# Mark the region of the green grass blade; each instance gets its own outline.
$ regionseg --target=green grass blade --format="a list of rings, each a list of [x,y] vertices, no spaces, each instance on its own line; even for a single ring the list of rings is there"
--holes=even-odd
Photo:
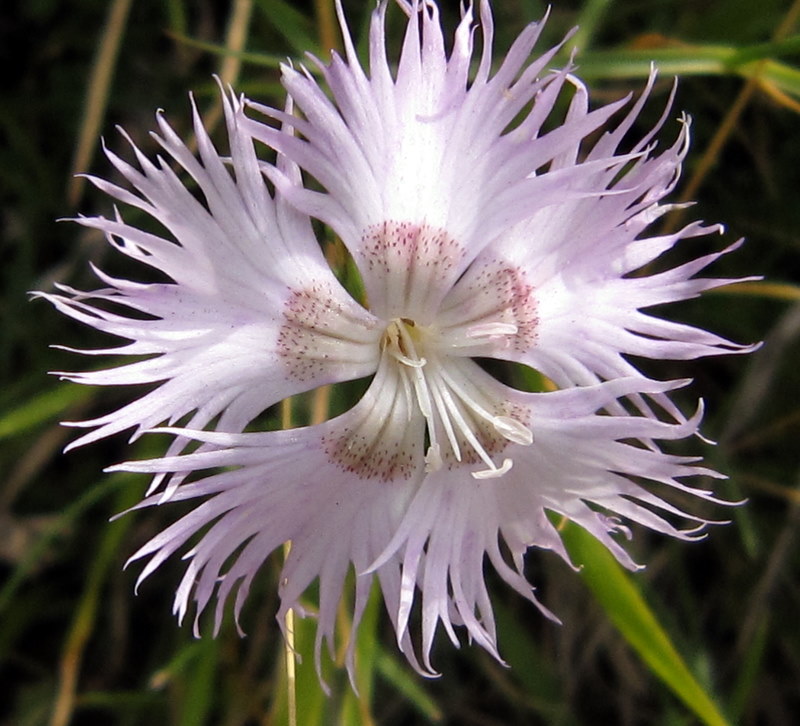
[[[739,722],[742,718],[752,693],[756,690],[758,679],[762,669],[769,637],[770,625],[768,616],[760,622],[754,637],[742,658],[742,666],[739,671],[737,680],[731,700],[730,711],[735,722]]]
[[[120,545],[132,522],[130,518],[122,518],[107,526],[89,564],[84,589],[78,601],[63,648],[59,668],[59,682],[50,726],[65,726],[70,723],[75,712],[80,672],[89,642],[97,626],[97,614],[112,565],[116,560]],[[136,490],[131,487],[118,489],[114,510],[122,511],[134,505],[138,497]]]
[[[791,94],[796,97],[800,97],[800,70],[792,66],[772,60],[766,60],[763,65],[760,75],[763,81],[773,84],[781,90]],[[753,63],[743,66],[743,68],[753,68],[758,63]]]
[[[575,564],[582,566],[581,575],[618,630],[652,671],[708,726],[726,726],[727,722],[711,698],[691,672],[636,586],[608,550],[587,532],[573,523],[564,527],[563,536]]]
[[[371,708],[374,689],[375,665],[379,639],[378,630],[382,608],[381,593],[377,587],[373,587],[366,608],[355,636],[356,640],[355,678],[358,694],[348,687],[345,691],[338,723],[342,726],[368,726],[375,723]]]
[[[92,486],[72,504],[61,512],[57,520],[43,532],[39,538],[29,549],[0,589],[0,614],[7,608],[28,575],[43,558],[58,536],[65,532],[72,523],[87,509],[113,492],[137,480],[135,475],[124,473],[101,478],[99,482]]]
[[[647,78],[654,63],[663,75],[721,75],[733,73],[728,61],[735,57],[737,49],[729,47],[715,46],[682,46],[657,48],[602,50],[579,53],[576,59],[581,77],[587,80],[609,78]]]
[[[0,412],[0,439],[23,433],[43,423],[59,418],[70,407],[79,402],[87,400],[94,394],[93,389],[84,386],[70,385],[60,385],[55,388],[34,396],[13,408]]]
[[[588,49],[592,44],[597,31],[601,24],[603,18],[612,0],[587,0],[582,9],[576,23],[577,29],[571,40],[570,45],[578,48],[584,50]]]
[[[800,51],[800,35],[795,35],[788,38],[743,47],[737,50],[731,64],[740,65],[747,62],[767,58],[774,58],[786,56],[797,55]]]
[[[683,46],[637,49],[617,49],[579,53],[576,59],[580,74],[585,80],[604,79],[647,78],[654,63],[662,76],[708,75],[713,76],[738,75],[747,78],[757,74],[764,83],[772,84],[781,90],[794,96],[800,95],[800,70],[774,59],[774,56],[795,51],[799,39],[795,37],[779,43],[762,44],[737,48],[729,46]]]
[[[313,22],[290,3],[285,0],[256,0],[256,4],[262,11],[264,16],[272,26],[289,44],[294,50],[297,55],[301,57],[308,53],[319,56],[321,50],[315,36]]]
[[[440,708],[434,699],[424,690],[421,679],[396,657],[395,652],[378,648],[375,664],[378,671],[385,680],[412,705],[427,723],[440,723],[444,717]]]
[[[331,701],[323,691],[314,665],[314,642],[316,630],[316,619],[312,617],[300,617],[295,613],[294,624],[294,649],[300,657],[296,663],[295,680],[295,691],[297,711],[297,723],[306,726],[323,726],[326,722],[326,711]],[[283,642],[281,649],[275,680],[275,684],[268,722],[274,724],[289,724],[287,689],[288,685]],[[313,613],[314,606],[306,602],[307,609]],[[327,665],[323,655],[323,668]],[[325,677],[330,677],[326,672]]]
[[[182,705],[180,722],[180,726],[200,726],[209,722],[216,699],[215,688],[217,668],[219,664],[219,639],[207,636],[199,641],[200,645],[197,658],[193,662],[189,677],[188,685]]]
[[[168,33],[175,42],[213,54],[223,57],[233,57],[240,60],[244,63],[276,69],[286,62],[286,57],[272,55],[256,52],[234,52],[227,48],[223,45],[199,40],[174,33]]]

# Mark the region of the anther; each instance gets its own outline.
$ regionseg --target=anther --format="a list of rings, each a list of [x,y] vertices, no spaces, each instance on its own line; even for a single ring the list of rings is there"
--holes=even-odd
[[[425,458],[426,465],[425,470],[429,473],[436,471],[442,468],[443,462],[439,445],[437,444],[429,447],[426,453]]]
[[[479,480],[494,478],[500,478],[512,468],[513,462],[510,458],[505,458],[500,468],[494,468],[473,472],[471,472],[472,477]]]

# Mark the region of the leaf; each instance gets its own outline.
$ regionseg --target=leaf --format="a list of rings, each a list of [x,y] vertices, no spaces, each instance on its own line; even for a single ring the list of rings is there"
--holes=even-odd
[[[60,417],[65,411],[73,405],[89,399],[93,394],[93,390],[84,386],[70,385],[59,385],[59,386],[33,397],[12,409],[0,412],[0,439],[23,433],[41,424]]]
[[[182,702],[180,721],[181,726],[200,726],[209,722],[216,698],[215,694],[216,672],[219,662],[219,642],[216,638],[206,637],[199,641],[198,657],[193,661],[193,666],[190,670],[185,696]]]
[[[290,45],[299,56],[309,53],[319,56],[321,50],[314,34],[314,23],[290,3],[285,0],[256,0],[257,5],[262,11],[264,17],[272,26]]]
[[[171,32],[166,34],[178,43],[223,57],[233,57],[238,59],[245,63],[277,69],[286,61],[285,57],[256,52],[238,52],[232,51],[223,45],[198,40],[175,33]]]
[[[702,721],[710,726],[726,726],[727,722],[715,704],[691,672],[634,583],[607,549],[585,530],[569,522],[564,528],[562,534],[573,563],[582,566],[581,575],[616,627],[653,673],[661,679]]]
[[[372,712],[372,702],[379,638],[378,631],[382,602],[381,594],[378,588],[373,586],[358,629],[355,635],[356,641],[355,679],[358,693],[347,687],[342,700],[342,707],[338,723],[344,726],[351,724],[355,726],[374,726],[375,722]]]
[[[427,722],[437,723],[443,720],[443,714],[436,702],[421,685],[419,677],[412,673],[408,667],[397,658],[393,652],[379,648],[376,659],[376,668],[384,679],[391,684],[396,691],[404,696],[407,701],[415,707]]]
[[[649,75],[654,64],[662,76],[708,75],[713,76],[738,75],[747,78],[757,76],[760,82],[796,97],[800,95],[800,70],[790,65],[775,60],[774,56],[795,53],[800,45],[800,36],[794,36],[784,41],[739,47],[732,46],[672,44],[668,39],[664,39],[665,45],[649,48],[628,48],[580,53],[576,58],[581,77],[586,80],[616,78],[641,78]]]
[[[768,282],[754,281],[728,284],[710,291],[709,294],[727,294],[751,296],[777,300],[783,300],[791,302],[800,301],[800,285],[792,283]]]

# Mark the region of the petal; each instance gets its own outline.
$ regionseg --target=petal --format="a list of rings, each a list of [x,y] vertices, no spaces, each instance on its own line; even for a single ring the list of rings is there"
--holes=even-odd
[[[284,67],[284,83],[305,118],[296,125],[302,137],[293,138],[258,120],[247,121],[250,134],[291,158],[326,189],[324,193],[286,187],[287,198],[296,206],[330,224],[344,241],[362,272],[372,305],[380,294],[380,284],[372,284],[366,271],[373,230],[385,224],[415,226],[444,231],[464,252],[454,269],[455,280],[477,253],[507,227],[538,208],[553,203],[583,172],[569,168],[542,182],[534,175],[585,136],[600,127],[618,106],[614,104],[581,116],[545,134],[541,129],[569,78],[567,72],[544,72],[558,47],[529,62],[529,57],[541,31],[541,23],[526,27],[493,77],[486,73],[493,40],[490,8],[482,2],[483,51],[479,76],[470,84],[466,72],[473,54],[472,7],[465,8],[448,58],[435,3],[405,4],[409,19],[399,64],[393,77],[383,43],[385,2],[373,14],[370,32],[370,75],[361,68],[345,27],[346,61],[336,56],[327,67],[317,62],[332,93],[329,97],[305,71]],[[252,107],[273,119],[289,121],[281,111],[250,103]],[[281,189],[280,174],[272,169],[270,176]]]
[[[672,207],[662,201],[673,189],[688,147],[689,127],[684,119],[674,144],[659,153],[649,143],[665,118],[633,148],[634,159],[623,169],[610,165],[620,143],[644,105],[654,77],[620,123],[587,149],[578,138],[574,149],[553,163],[557,173],[580,169],[584,176],[571,178],[571,194],[539,210],[498,237],[478,255],[442,302],[442,320],[463,355],[483,355],[525,363],[552,379],[558,386],[589,385],[638,373],[626,356],[677,359],[690,359],[711,355],[751,352],[756,346],[739,344],[693,326],[665,321],[644,311],[654,306],[688,299],[734,280],[699,277],[704,269],[738,247],[739,243],[659,272],[652,269],[673,247],[722,230],[695,222],[676,232],[647,237],[647,228]],[[519,329],[514,336],[497,336],[492,347],[481,339],[470,346],[464,336],[477,321],[510,323]],[[589,115],[585,89],[575,80],[577,91],[566,118],[576,122]],[[678,419],[684,418],[664,395],[656,394],[651,397]],[[639,396],[637,406],[650,416],[650,408]],[[555,172],[549,171],[538,180],[550,178]]]
[[[666,534],[687,539],[697,537],[697,525],[706,521],[691,515],[627,477],[651,481],[716,502],[709,492],[680,483],[680,477],[720,476],[688,459],[641,448],[629,442],[639,439],[675,439],[691,435],[697,428],[699,416],[684,424],[666,424],[639,417],[603,416],[595,413],[617,397],[642,389],[642,379],[631,378],[586,388],[543,394],[506,393],[517,406],[528,406],[536,435],[531,446],[510,445],[505,453],[514,459],[514,468],[499,479],[465,481],[463,469],[441,469],[425,477],[383,553],[371,564],[370,573],[401,564],[401,591],[389,604],[399,641],[408,635],[411,611],[418,606],[422,621],[421,662],[431,672],[430,652],[438,624],[455,640],[455,625],[463,625],[471,639],[499,659],[493,613],[485,587],[483,568],[487,556],[503,580],[532,602],[548,617],[555,618],[537,599],[523,572],[523,557],[530,546],[552,550],[569,561],[558,533],[546,513],[563,514],[591,532],[627,567],[637,567],[612,534],[627,531],[617,515]],[[657,511],[693,523],[689,530],[681,530]],[[675,384],[648,384],[649,394],[663,391]]]
[[[384,472],[358,471],[357,476],[335,446],[343,431],[356,431],[384,400],[367,396],[353,410],[327,423],[308,428],[258,434],[227,434],[216,432],[182,431],[185,436],[203,442],[205,449],[196,453],[118,465],[113,470],[187,474],[225,466],[228,470],[178,487],[170,501],[201,500],[197,507],[158,535],[134,554],[130,561],[149,558],[139,578],[139,583],[199,533],[201,537],[183,558],[189,560],[185,576],[176,594],[175,611],[181,620],[194,602],[197,621],[212,599],[216,598],[215,628],[219,628],[227,599],[234,596],[237,621],[252,580],[268,556],[286,541],[293,542],[280,579],[281,608],[279,618],[290,608],[299,609],[299,599],[313,581],[319,579],[319,617],[316,652],[318,670],[323,643],[333,649],[336,618],[346,575],[351,566],[356,570],[357,608],[362,608],[373,577],[365,572],[385,546],[423,473],[421,458],[416,467],[387,482]],[[395,586],[389,571],[380,574],[381,585],[391,594]],[[155,494],[141,502],[135,509],[163,504],[163,498]],[[409,642],[401,646],[414,661]]]
[[[164,273],[171,281],[145,284],[115,278],[95,269],[106,288],[86,293],[62,287],[63,294],[40,294],[61,312],[104,333],[131,341],[128,345],[82,353],[139,356],[137,361],[106,370],[59,374],[66,379],[88,385],[152,385],[156,387],[117,411],[78,425],[95,429],[71,444],[75,447],[129,428],[138,433],[164,422],[174,423],[191,413],[191,426],[202,428],[221,415],[218,425],[237,432],[261,412],[283,398],[324,384],[372,375],[377,365],[379,329],[375,318],[354,301],[336,280],[322,255],[308,217],[288,206],[280,196],[272,197],[261,174],[250,137],[241,132],[242,103],[234,97],[222,96],[232,157],[224,160],[214,149],[194,105],[194,128],[200,153],[197,159],[159,114],[157,142],[196,184],[200,192],[196,197],[163,159],[154,163],[132,144],[138,169],[108,151],[109,158],[135,190],[136,194],[100,180],[95,183],[114,197],[147,213],[163,227],[164,236],[131,226],[117,213],[116,218],[80,218],[77,222],[100,230],[117,250]],[[282,163],[288,178],[294,175],[289,165]]]

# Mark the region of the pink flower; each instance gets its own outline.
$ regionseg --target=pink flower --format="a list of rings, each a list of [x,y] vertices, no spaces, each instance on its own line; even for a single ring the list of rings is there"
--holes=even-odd
[[[80,425],[92,427],[74,446],[133,427],[136,435],[165,423],[176,437],[166,457],[111,468],[157,475],[141,507],[193,499],[198,505],[133,556],[148,559],[140,581],[199,534],[174,602],[180,619],[194,601],[197,618],[214,599],[216,628],[231,596],[237,617],[260,565],[282,542],[293,542],[280,581],[281,616],[319,579],[318,665],[323,643],[333,646],[336,613],[348,569],[356,569],[355,625],[377,577],[401,649],[419,672],[434,674],[430,651],[439,624],[457,644],[456,625],[499,659],[493,613],[482,570],[487,559],[503,580],[546,613],[522,571],[528,547],[548,548],[569,559],[547,512],[563,515],[591,532],[629,569],[636,566],[612,534],[630,534],[622,519],[677,537],[694,538],[705,522],[658,497],[639,482],[649,479],[712,501],[712,493],[680,482],[686,476],[720,476],[690,459],[661,453],[656,442],[695,435],[701,414],[686,419],[668,397],[684,381],[658,382],[641,375],[627,357],[686,358],[750,350],[707,332],[647,314],[650,306],[685,299],[729,281],[694,277],[727,249],[651,275],[641,270],[681,241],[720,230],[695,223],[676,233],[647,237],[646,228],[670,208],[661,202],[675,184],[688,141],[688,121],[682,119],[676,142],[657,152],[654,130],[629,150],[620,152],[653,83],[616,123],[628,99],[589,111],[587,89],[567,70],[547,71],[557,48],[528,63],[541,25],[525,28],[496,72],[492,73],[492,16],[487,1],[480,2],[482,49],[475,78],[468,79],[475,35],[472,5],[465,9],[448,57],[435,2],[399,2],[410,18],[396,73],[385,55],[383,1],[371,16],[368,72],[361,67],[343,20],[346,56],[320,66],[329,94],[304,69],[284,68],[284,83],[292,101],[287,112],[247,103],[272,121],[252,120],[235,98],[224,99],[231,159],[220,159],[195,113],[199,163],[160,116],[158,143],[198,184],[202,202],[192,195],[164,161],[154,164],[134,147],[141,171],[106,153],[138,193],[95,179],[113,197],[154,217],[168,234],[163,237],[127,225],[121,216],[78,220],[103,231],[118,250],[164,273],[168,282],[144,285],[98,274],[108,287],[97,292],[47,296],[63,313],[132,343],[105,352],[150,357],[115,369],[62,375],[88,384],[156,383],[151,392],[114,413]],[[366,394],[346,413],[322,424],[287,431],[241,433],[256,416],[288,395],[372,375]],[[311,231],[311,216],[327,224],[340,236],[361,274],[367,302],[359,304],[336,282]],[[523,363],[548,377],[562,390],[528,394],[497,381],[475,358]],[[253,138],[278,152],[275,166],[256,160]],[[543,130],[561,96],[570,97],[565,120]],[[408,618],[415,607],[421,615],[421,639],[413,646]],[[302,184],[300,170],[316,180],[322,192]],[[682,531],[664,515],[687,519],[692,526]],[[194,453],[181,453],[189,438],[202,443]]]

